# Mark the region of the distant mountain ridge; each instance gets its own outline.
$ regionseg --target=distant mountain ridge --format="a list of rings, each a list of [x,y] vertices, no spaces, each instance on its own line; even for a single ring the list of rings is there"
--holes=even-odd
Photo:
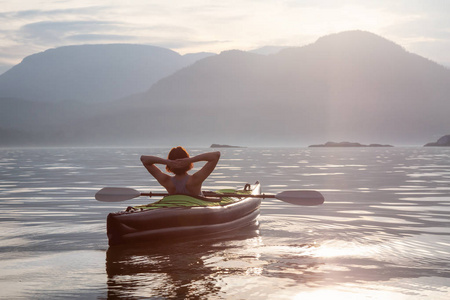
[[[183,56],[171,50],[154,46],[125,44],[110,44],[108,45],[93,45],[67,46],[49,50],[26,57],[22,62],[0,76],[0,97],[11,97],[44,102],[81,101],[90,103],[116,100],[129,95],[146,91],[158,80],[205,57],[214,55],[210,53],[204,53],[188,54]]]
[[[275,54],[265,55],[235,50],[203,58],[157,81],[147,91],[107,104],[87,105],[82,107],[50,106],[35,107],[34,112],[53,119],[59,126],[46,124],[44,140],[62,144],[113,145],[117,144],[166,145],[178,144],[191,145],[210,145],[212,141],[219,139],[227,144],[264,145],[304,145],[317,144],[324,140],[355,140],[366,143],[421,145],[435,136],[442,136],[450,126],[448,115],[450,108],[450,70],[422,57],[408,52],[394,43],[371,33],[360,31],[352,31],[335,34],[321,38],[317,42],[303,47],[282,49]],[[42,120],[33,120],[33,113],[22,113],[30,117],[17,120],[13,127],[0,122],[0,128],[5,128],[25,130],[27,126],[17,126],[28,122],[29,132],[42,132]],[[26,105],[16,105],[16,110],[27,110]],[[59,111],[61,116],[55,117],[47,111]]]
[[[226,51],[217,56],[207,58],[156,83],[140,100],[143,107],[150,107],[156,103],[170,105],[178,103],[190,103],[184,109],[185,116],[177,119],[180,123],[192,124],[201,119],[201,115],[216,115],[216,122],[210,125],[215,131],[231,136],[241,134],[237,128],[252,135],[263,135],[272,137],[275,144],[305,139],[313,143],[321,139],[359,140],[365,143],[378,141],[384,144],[413,143],[422,144],[422,139],[445,132],[450,125],[448,114],[450,103],[447,99],[450,92],[450,70],[417,55],[408,52],[394,43],[371,33],[359,31],[350,31],[320,38],[316,43],[302,47],[285,49],[274,55],[266,56],[239,51]],[[236,121],[227,123],[225,116],[234,116]],[[242,145],[246,141],[241,139],[233,143]]]
[[[437,140],[437,142],[431,142],[424,145],[425,146],[437,146],[446,147],[450,147],[450,135],[445,135]]]

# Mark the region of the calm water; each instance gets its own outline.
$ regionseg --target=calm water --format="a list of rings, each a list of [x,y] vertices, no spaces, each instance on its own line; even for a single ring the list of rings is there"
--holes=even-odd
[[[154,247],[150,245],[108,250],[105,226],[107,213],[120,210],[129,205],[149,203],[145,198],[118,203],[97,202],[93,197],[96,191],[105,186],[131,187],[143,191],[163,191],[141,166],[139,160],[141,154],[165,155],[168,149],[59,149],[0,149],[0,299],[52,299],[56,298],[109,299],[124,298],[171,299],[449,299],[450,291],[450,148],[445,148],[263,149],[225,149],[216,170],[203,187],[208,190],[227,187],[232,188],[260,180],[264,193],[276,193],[290,189],[314,189],[322,192],[326,200],[325,205],[314,207],[296,206],[273,199],[262,201],[259,230],[255,228],[219,238]],[[194,155],[207,149],[190,149]]]

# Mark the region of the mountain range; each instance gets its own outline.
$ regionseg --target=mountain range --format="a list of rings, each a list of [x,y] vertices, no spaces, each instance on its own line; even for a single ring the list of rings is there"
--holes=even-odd
[[[234,50],[215,55],[204,53],[182,56],[170,50],[134,45],[79,46],[58,48],[25,58],[23,62],[0,76],[0,135],[2,145],[38,144],[43,145],[209,145],[213,143],[270,146],[290,146],[307,145],[331,140],[402,145],[419,145],[448,133],[450,122],[448,115],[450,111],[450,70],[434,62],[407,51],[397,44],[371,33],[362,31],[349,31],[322,37],[312,44],[301,47],[283,49],[270,55]],[[138,59],[134,51],[144,51],[148,57]],[[116,54],[100,56],[109,51]]]
[[[87,103],[91,103],[115,100],[137,93],[143,92],[149,89],[153,83],[202,58],[212,55],[212,53],[204,53],[188,54],[183,56],[171,50],[153,46],[141,45],[111,44],[109,45],[95,45],[67,46],[49,50],[26,57],[22,62],[0,76],[0,96],[26,99],[34,101],[49,102],[74,101],[83,101]]]

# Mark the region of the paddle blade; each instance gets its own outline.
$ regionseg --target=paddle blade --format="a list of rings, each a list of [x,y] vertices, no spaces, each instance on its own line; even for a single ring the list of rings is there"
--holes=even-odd
[[[141,194],[140,192],[131,188],[105,187],[98,191],[95,196],[96,200],[104,202],[118,202],[127,200],[135,198],[140,196]]]
[[[302,190],[300,191],[285,191],[275,195],[275,199],[276,198],[282,201],[297,205],[302,205],[309,206],[320,205],[324,203],[324,198],[321,193],[317,191]]]

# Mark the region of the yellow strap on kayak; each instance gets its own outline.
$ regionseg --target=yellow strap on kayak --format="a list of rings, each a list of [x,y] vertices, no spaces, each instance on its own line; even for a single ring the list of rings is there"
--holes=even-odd
[[[239,201],[239,199],[230,197],[224,197],[219,200],[221,201],[210,201],[186,195],[169,195],[158,201],[147,205],[134,206],[133,209],[136,210],[145,210],[162,208],[181,207],[201,207],[222,206],[233,203]],[[215,192],[218,194],[234,193],[246,195],[251,193],[251,191],[247,191],[228,189],[223,189]]]

